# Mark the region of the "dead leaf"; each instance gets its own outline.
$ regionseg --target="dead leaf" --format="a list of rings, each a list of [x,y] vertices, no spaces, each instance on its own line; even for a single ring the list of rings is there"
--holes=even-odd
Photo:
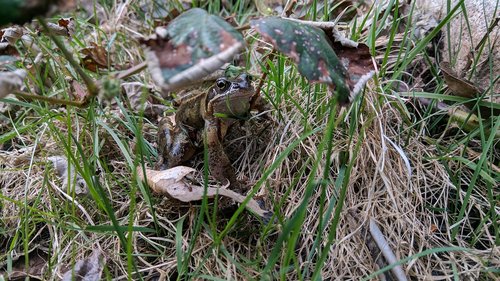
[[[81,176],[81,175],[77,173],[73,165],[68,166],[68,162],[66,156],[53,156],[46,158],[53,163],[55,169],[58,175],[61,179],[63,189],[67,189],[69,182],[71,187],[74,187],[74,194],[79,195],[85,195],[89,193],[88,187],[85,181]],[[70,195],[73,194],[73,190],[69,190]]]
[[[467,98],[471,99],[479,97],[484,90],[477,87],[471,82],[465,79],[461,79],[453,70],[449,62],[441,62],[440,65],[441,70],[442,70],[445,81],[451,91],[456,95]]]
[[[71,93],[72,96],[74,101],[82,102],[88,99],[89,97],[88,93],[78,81],[74,80],[71,82],[71,86],[73,90]]]
[[[92,255],[86,259],[80,260],[69,270],[63,275],[62,281],[70,281],[74,280],[89,281],[96,281],[101,280],[102,273],[106,260],[101,251],[96,248],[92,253]]]
[[[444,79],[448,87],[453,94],[457,96],[464,97],[470,99],[476,99],[481,97],[484,92],[484,90],[477,86],[473,83],[465,79],[459,77],[453,70],[449,62],[441,62],[440,65],[441,70],[443,73]],[[480,111],[482,116],[487,118],[492,115],[492,108],[485,106],[479,106]],[[464,103],[469,109],[473,109],[476,103],[475,101]],[[496,109],[493,109],[493,114],[496,115],[500,114],[500,110]]]
[[[64,36],[68,36],[68,37],[73,35],[75,30],[75,22],[73,18],[60,18],[57,24],[55,23],[47,23],[47,26],[50,32],[55,35]],[[38,32],[44,32],[44,30],[42,29],[38,29]]]
[[[23,35],[23,28],[17,25],[7,28],[1,30],[0,35],[0,42],[7,42],[11,45],[14,45]]]
[[[5,56],[12,56],[19,57],[20,55],[16,48],[10,44],[6,42],[2,43],[0,43],[0,55]]]
[[[0,72],[0,98],[2,98],[16,91],[19,91],[24,84],[24,79],[26,78],[27,74],[26,70],[20,69],[16,69],[15,71],[9,72]]]
[[[104,47],[100,46],[93,42],[90,42],[91,46],[83,49],[82,48],[81,53],[86,56],[82,60],[83,67],[91,71],[96,72],[98,68],[108,68],[108,53]]]
[[[184,178],[189,174],[196,171],[195,169],[183,166],[179,166],[165,170],[159,171],[146,169],[146,173],[147,183],[154,192],[156,193],[165,195],[183,202],[188,202],[202,200],[204,195],[204,187],[192,185],[186,182]],[[242,203],[246,197],[229,189],[223,188],[212,188],[208,187],[206,193],[207,198],[212,198],[218,195],[228,197],[239,203]],[[264,222],[268,222],[273,214],[272,212],[262,209],[257,201],[253,199],[250,199],[245,206],[248,210],[262,218]],[[142,172],[142,167],[137,167],[137,172],[140,179],[144,180],[144,176]]]
[[[372,78],[375,73],[372,57],[368,46],[362,43],[357,43],[354,45],[351,40],[347,39],[346,40],[337,42],[332,44],[334,49],[343,65],[346,67],[350,78],[350,82],[352,83],[350,100],[352,101],[356,95],[360,92],[368,81]]]
[[[33,250],[29,252],[28,257],[28,267],[26,267],[25,259],[25,255],[20,255],[14,258],[13,257],[13,262],[12,269],[10,272],[0,269],[0,280],[3,280],[2,277],[7,277],[7,280],[22,280],[30,278],[42,280],[43,273],[47,266],[48,259],[48,255],[37,247]]]
[[[58,20],[58,25],[65,28],[67,32],[67,36],[71,36],[74,34],[75,30],[75,22],[73,18],[71,17],[69,18],[62,18]]]

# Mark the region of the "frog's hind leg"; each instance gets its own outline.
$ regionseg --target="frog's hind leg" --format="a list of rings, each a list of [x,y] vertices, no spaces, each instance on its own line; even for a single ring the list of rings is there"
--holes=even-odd
[[[238,192],[242,192],[240,184],[236,176],[236,172],[231,163],[223,148],[222,144],[219,138],[218,121],[214,118],[207,118],[205,128],[207,147],[208,145],[208,153],[209,169],[212,176],[218,181],[222,183],[227,183],[228,180],[230,184],[230,188]]]
[[[169,120],[162,120],[159,127],[162,128],[158,133],[159,144],[159,155],[160,159],[157,166],[157,169],[162,170],[178,166],[192,158],[195,153],[197,148],[193,143],[184,129],[178,126],[173,126]]]

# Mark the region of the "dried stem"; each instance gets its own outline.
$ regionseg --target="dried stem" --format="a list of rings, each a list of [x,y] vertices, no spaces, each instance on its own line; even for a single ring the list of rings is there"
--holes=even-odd
[[[93,97],[98,94],[98,89],[94,81],[90,76],[86,74],[82,67],[75,61],[72,55],[61,42],[48,27],[44,19],[38,16],[38,20],[44,29],[52,40],[57,46],[61,51],[63,55],[66,59],[81,77],[86,85],[90,96]]]
[[[51,104],[60,104],[70,106],[80,107],[80,108],[85,106],[87,104],[86,101],[79,102],[75,101],[66,100],[55,98],[37,95],[30,94],[22,92],[16,92],[13,94],[17,97],[21,97],[26,99],[37,100],[48,102]]]

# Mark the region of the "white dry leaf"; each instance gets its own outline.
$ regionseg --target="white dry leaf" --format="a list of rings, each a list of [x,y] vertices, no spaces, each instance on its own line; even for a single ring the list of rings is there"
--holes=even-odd
[[[66,27],[58,25],[58,24],[48,22],[47,25],[48,29],[51,31],[53,35],[68,36],[69,36],[68,29],[67,31]]]
[[[106,261],[100,250],[95,249],[90,257],[86,259],[77,261],[73,268],[69,269],[63,276],[62,281],[70,281],[74,280],[89,281],[96,281],[101,280],[101,277],[105,262]]]
[[[8,28],[2,29],[3,34],[1,38],[0,37],[0,42],[7,42],[11,45],[14,45],[17,41],[19,39],[23,36],[23,28],[19,26],[13,26]]]
[[[148,98],[151,88],[140,82],[126,82],[121,84],[122,89],[127,96],[130,103],[131,109],[137,112],[144,111],[146,116],[154,116],[161,115],[169,108],[162,104],[156,104],[152,103],[150,98]]]
[[[141,102],[145,99],[141,98],[141,97],[146,86],[143,83],[139,82],[126,82],[121,84],[121,86],[126,94],[130,102],[132,109],[139,113],[140,110],[144,110],[145,109],[140,107],[144,107],[147,102]]]
[[[62,189],[66,190],[70,182],[70,186],[74,188],[74,193],[77,195],[85,195],[89,193],[88,187],[84,179],[75,171],[75,167],[72,165],[68,165],[68,161],[66,157],[62,156],[52,156],[47,158],[53,163],[54,167],[57,172],[59,177],[60,177],[63,184]],[[73,194],[73,190],[70,190],[70,194]]]
[[[59,19],[57,24],[55,23],[47,23],[47,26],[50,31],[55,35],[66,36],[71,36],[74,34],[75,30],[75,20],[72,18],[63,18]]]
[[[189,174],[196,171],[195,169],[183,166],[179,166],[160,171],[146,169],[147,183],[155,193],[166,195],[183,202],[188,202],[202,200],[204,195],[204,187],[192,185],[186,182],[184,178]],[[206,191],[206,195],[208,198],[212,198],[218,195],[228,197],[241,204],[247,197],[226,188],[212,188],[208,187]],[[256,200],[250,199],[245,206],[248,210],[262,218],[264,222],[268,222],[273,214],[272,212],[262,209]],[[137,172],[140,179],[144,180],[144,176],[142,172],[142,167],[137,167]]]
[[[37,58],[40,54],[41,56],[41,51],[40,47],[36,44],[32,36],[24,34],[21,38],[20,38],[23,44],[23,46],[37,54]],[[37,64],[36,59],[35,60],[35,64]]]
[[[17,69],[11,72],[0,72],[0,98],[3,98],[12,93],[16,91],[19,91],[23,85],[25,79],[27,75],[27,72],[23,69]]]

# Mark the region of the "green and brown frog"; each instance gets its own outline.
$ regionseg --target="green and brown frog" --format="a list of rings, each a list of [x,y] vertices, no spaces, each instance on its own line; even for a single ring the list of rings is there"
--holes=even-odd
[[[251,77],[247,74],[242,74],[233,80],[223,77],[216,80],[215,85],[206,92],[193,92],[176,102],[177,110],[174,118],[165,117],[160,121],[158,133],[158,144],[160,159],[158,165],[160,169],[171,168],[182,164],[191,159],[201,146],[203,148],[203,138],[205,138],[208,151],[208,162],[211,175],[218,181],[222,183],[229,181],[231,189],[241,190],[235,171],[222,145],[222,141],[229,127],[239,119],[248,115],[254,102],[257,98],[251,82]]]

